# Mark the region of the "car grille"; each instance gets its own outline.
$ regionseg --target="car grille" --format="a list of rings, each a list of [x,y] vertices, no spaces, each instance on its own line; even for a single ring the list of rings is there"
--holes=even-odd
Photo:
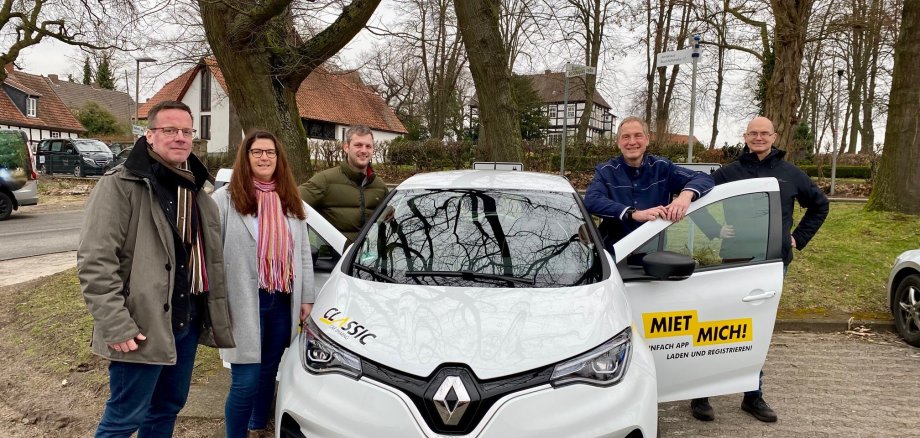
[[[102,167],[104,167],[108,162],[108,160],[94,160],[97,166]]]
[[[500,399],[506,395],[549,383],[554,367],[552,365],[513,375],[487,380],[479,380],[465,364],[443,364],[429,376],[424,378],[401,372],[364,359],[362,363],[364,376],[399,390],[410,398],[432,431],[445,435],[466,435],[473,431],[491,407]],[[455,375],[460,377],[469,393],[470,405],[458,425],[451,426],[444,423],[435,408],[432,396],[447,375]]]

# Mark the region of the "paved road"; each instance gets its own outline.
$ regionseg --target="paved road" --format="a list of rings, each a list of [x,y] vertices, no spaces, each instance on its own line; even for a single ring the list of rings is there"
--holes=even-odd
[[[80,228],[83,220],[83,209],[59,210],[55,211],[39,210],[27,207],[23,207],[20,211],[16,211],[6,220],[0,223],[0,260],[7,260],[17,258],[72,251],[77,249]]]
[[[700,422],[691,417],[688,401],[659,404],[659,431],[661,436],[726,437],[769,436],[773,437],[812,436],[826,437],[845,436],[917,436],[920,432],[920,350],[906,345],[891,334],[877,333],[866,336],[845,335],[840,333],[781,333],[774,334],[765,370],[764,397],[777,413],[779,421],[773,424],[761,423],[740,409],[741,394],[723,396],[710,399],[716,414],[716,421]]]

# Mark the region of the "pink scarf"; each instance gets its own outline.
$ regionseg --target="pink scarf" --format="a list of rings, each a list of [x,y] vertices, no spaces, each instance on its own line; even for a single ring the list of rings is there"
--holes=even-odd
[[[278,291],[286,293],[292,292],[294,275],[293,270],[293,240],[283,213],[279,196],[275,191],[275,182],[262,182],[253,178],[253,183],[256,190],[258,206],[258,223],[259,231],[257,253],[259,264],[259,288],[264,289],[271,293]]]

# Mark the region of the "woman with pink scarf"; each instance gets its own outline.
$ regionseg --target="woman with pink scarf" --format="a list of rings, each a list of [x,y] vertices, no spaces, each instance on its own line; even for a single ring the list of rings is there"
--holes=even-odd
[[[220,350],[222,359],[231,364],[231,385],[225,407],[227,437],[264,437],[275,390],[275,379],[282,354],[297,332],[298,323],[308,316],[314,301],[312,262],[304,208],[283,147],[272,133],[255,130],[244,139],[237,152],[230,183],[213,194],[220,209],[223,236],[227,294],[236,348]]]

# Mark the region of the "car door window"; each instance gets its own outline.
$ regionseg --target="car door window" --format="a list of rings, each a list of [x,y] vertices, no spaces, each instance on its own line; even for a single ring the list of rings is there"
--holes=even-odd
[[[311,227],[308,226],[312,260],[314,265],[314,271],[330,273],[341,257],[325,239]]]
[[[722,267],[748,263],[760,262],[766,260],[769,232],[769,198],[767,193],[752,193],[725,199],[708,205],[693,212],[684,219],[669,226],[628,255],[621,264],[621,271],[624,279],[644,277],[641,261],[646,254],[658,251],[669,251],[691,256],[697,263],[697,270],[716,269]]]
[[[63,141],[52,141],[51,144],[51,151],[57,153],[61,152],[63,147]]]

